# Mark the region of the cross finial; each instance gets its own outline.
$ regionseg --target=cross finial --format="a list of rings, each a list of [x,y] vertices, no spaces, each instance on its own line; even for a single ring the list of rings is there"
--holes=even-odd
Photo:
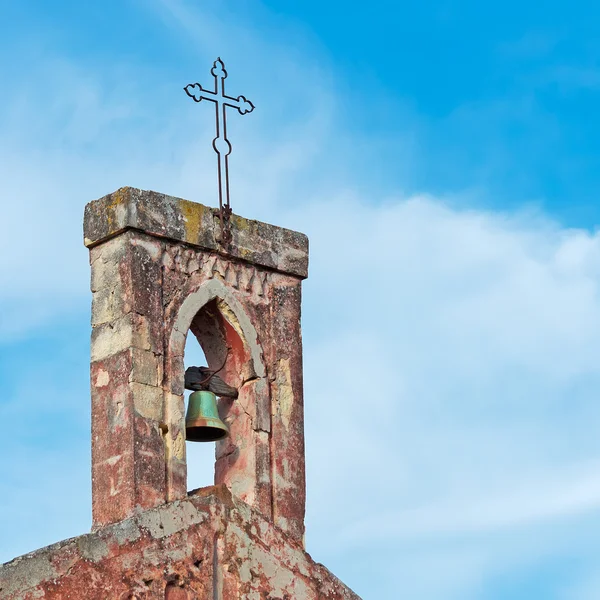
[[[189,84],[184,87],[185,92],[196,102],[207,100],[215,103],[216,115],[216,136],[213,140],[213,147],[218,157],[219,204],[221,225],[221,242],[225,247],[231,242],[231,234],[229,220],[232,212],[230,207],[229,190],[228,158],[232,148],[227,136],[226,123],[226,107],[236,108],[241,115],[254,111],[254,105],[242,95],[235,98],[225,95],[224,81],[227,75],[224,64],[220,57],[214,62],[211,72],[214,78],[214,91],[207,90],[198,83]]]

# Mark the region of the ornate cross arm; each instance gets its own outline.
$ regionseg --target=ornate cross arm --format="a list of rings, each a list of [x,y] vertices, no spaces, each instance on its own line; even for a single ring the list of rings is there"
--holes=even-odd
[[[216,136],[213,140],[213,147],[218,157],[219,203],[221,226],[221,243],[226,247],[231,241],[230,221],[231,211],[229,193],[228,157],[232,150],[231,145],[227,137],[226,122],[226,107],[236,108],[241,115],[254,111],[254,105],[242,95],[236,98],[226,95],[224,81],[227,75],[224,64],[219,57],[214,63],[211,72],[214,78],[214,91],[203,88],[199,83],[188,84],[184,89],[188,96],[197,102],[207,100],[215,103],[216,119]]]

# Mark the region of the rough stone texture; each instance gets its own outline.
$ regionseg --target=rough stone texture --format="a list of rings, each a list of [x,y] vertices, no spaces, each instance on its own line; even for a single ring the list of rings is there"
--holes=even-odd
[[[218,211],[197,203],[151,191],[145,191],[129,187],[124,187],[109,195],[88,204],[85,211],[84,240],[86,246],[91,247],[128,229],[137,229],[154,236],[167,238],[212,251],[221,252]],[[282,228],[232,215],[231,219],[233,239],[228,255],[255,264],[306,278],[308,266],[308,241],[305,235]]]
[[[220,230],[212,210],[201,205],[151,192],[125,188],[87,205],[84,224],[85,240],[90,249],[92,302],[92,339],[91,348],[93,516],[95,528],[129,517],[134,513],[183,497],[187,492],[186,478],[183,382],[185,341],[189,330],[201,344],[211,367],[221,366],[229,346],[230,352],[224,372],[227,382],[240,388],[239,400],[221,402],[220,410],[231,431],[230,437],[217,445],[216,483],[225,483],[235,495],[256,508],[295,539],[303,540],[305,493],[301,335],[300,329],[301,281],[306,276],[308,259],[306,236],[291,231],[237,217],[232,220],[233,245],[223,253],[215,236]]]
[[[223,485],[203,489],[183,500],[174,501],[94,532],[47,547],[0,566],[0,597],[4,600],[32,600],[42,598],[67,600],[239,600],[360,600],[357,596],[324,567],[316,562],[297,544],[259,513],[237,499]]]
[[[92,303],[91,367],[92,427],[92,508],[94,533],[43,549],[0,567],[0,597],[4,599],[68,598],[139,600],[148,598],[234,600],[351,599],[358,598],[323,567],[314,563],[304,551],[305,480],[301,326],[301,283],[308,269],[308,242],[302,234],[233,216],[232,223],[233,244],[225,252],[218,243],[219,225],[213,209],[184,200],[127,187],[86,206],[84,226],[85,243],[90,249]],[[187,489],[184,399],[184,349],[188,334],[199,340],[211,368],[224,366],[222,377],[240,390],[238,400],[220,400],[219,413],[230,429],[230,436],[216,445],[215,486],[189,498]]]
[[[163,432],[165,419],[163,398],[164,330],[162,319],[162,244],[139,232],[127,231],[91,249],[90,256],[92,268],[92,330],[91,353],[92,427],[92,467],[94,527],[126,518],[134,512],[162,504],[167,500],[167,492]]]

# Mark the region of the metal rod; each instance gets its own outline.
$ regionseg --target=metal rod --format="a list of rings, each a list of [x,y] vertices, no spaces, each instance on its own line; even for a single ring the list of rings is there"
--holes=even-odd
[[[227,136],[226,117],[226,107],[236,108],[241,115],[253,112],[254,104],[241,95],[236,98],[225,95],[225,80],[228,75],[223,62],[219,57],[213,64],[211,72],[214,78],[214,91],[204,89],[199,83],[189,84],[184,87],[185,92],[196,102],[207,100],[215,103],[216,127],[216,136],[213,140],[213,148],[217,154],[219,209],[221,228],[221,243],[225,248],[231,243],[232,239],[230,224],[230,219],[232,212],[230,202],[229,175],[229,162],[228,158],[232,148]]]

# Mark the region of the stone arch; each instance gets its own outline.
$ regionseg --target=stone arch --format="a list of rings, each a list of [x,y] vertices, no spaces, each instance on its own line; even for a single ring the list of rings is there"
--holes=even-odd
[[[227,358],[224,374],[228,383],[242,388],[237,402],[233,403],[224,399],[220,401],[219,409],[223,419],[231,425],[232,420],[249,421],[245,424],[236,423],[236,427],[253,428],[252,409],[247,405],[249,389],[246,382],[262,383],[261,389],[266,389],[266,369],[257,332],[243,306],[231,289],[219,279],[213,278],[182,292],[184,298],[173,317],[168,343],[164,385],[167,392],[165,399],[165,444],[169,497],[178,498],[187,490],[187,467],[185,449],[185,423],[183,386],[185,345],[188,332],[193,333],[200,344],[211,368],[220,367],[225,359],[227,345],[233,350]],[[216,483],[221,482],[227,477],[223,474],[228,468],[223,461],[219,462],[220,456],[235,457],[239,450],[231,438],[217,443]]]
[[[194,319],[204,306],[214,301],[224,318],[237,333],[246,347],[251,362],[250,366],[255,377],[265,377],[265,367],[257,337],[257,333],[242,305],[230,289],[221,280],[214,278],[203,283],[195,290],[189,293],[182,303],[175,318],[169,342],[169,354],[173,357],[183,357],[186,337]]]

